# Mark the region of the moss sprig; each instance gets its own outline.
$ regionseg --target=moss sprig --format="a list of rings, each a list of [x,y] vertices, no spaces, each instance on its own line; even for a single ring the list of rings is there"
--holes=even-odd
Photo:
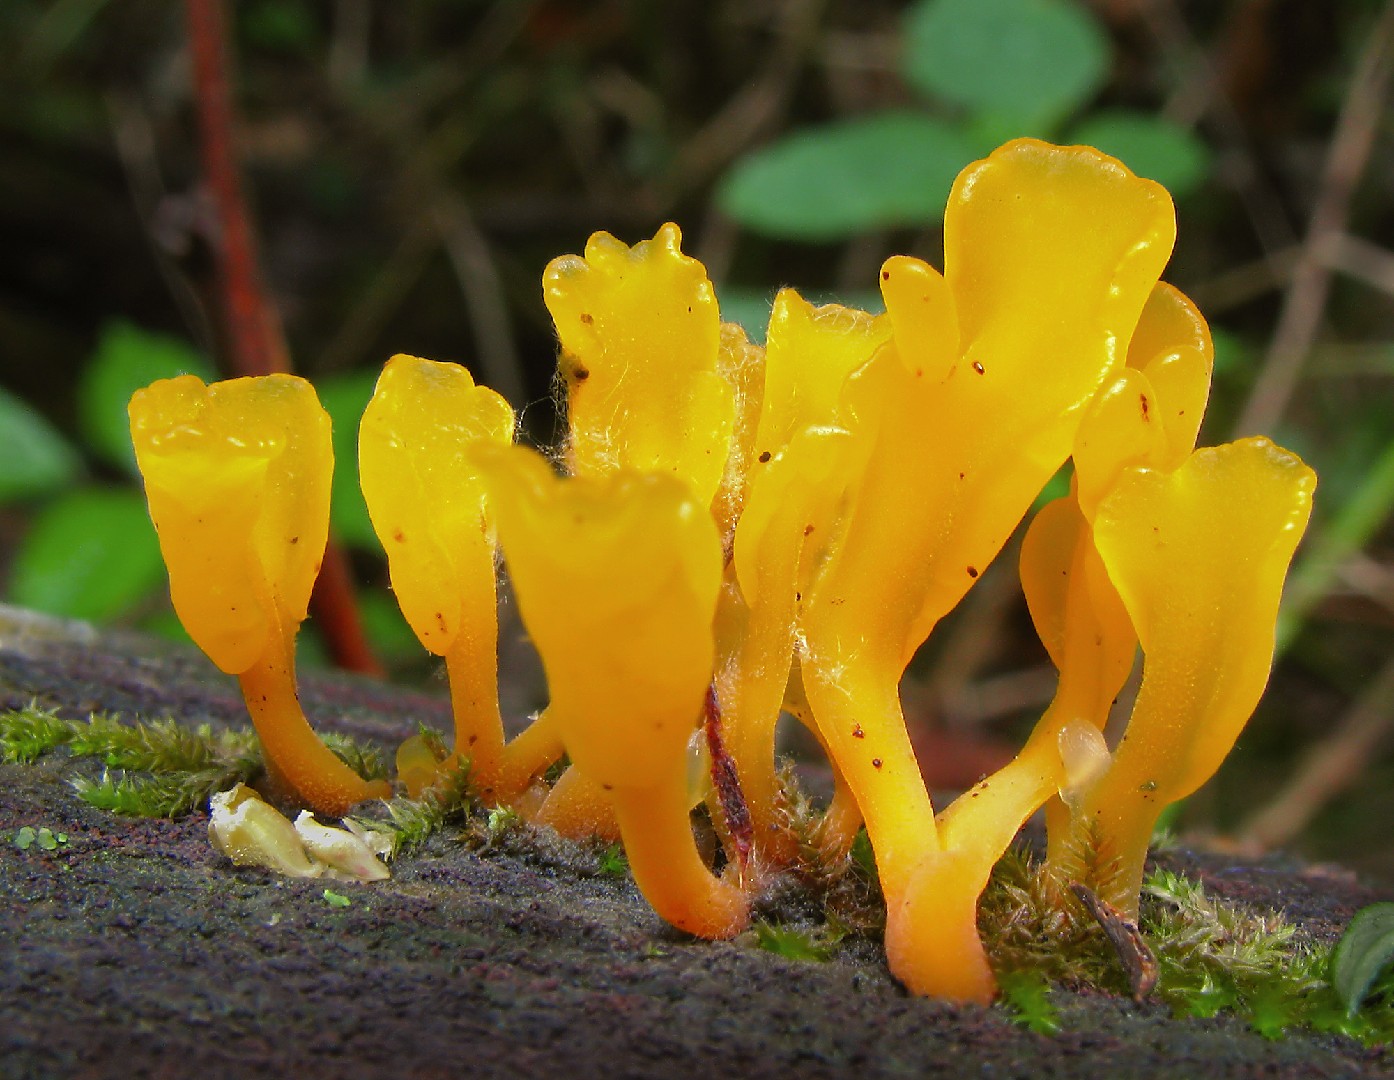
[[[99,779],[76,775],[70,782],[81,799],[97,808],[120,814],[149,817],[177,817],[204,807],[210,795],[251,779],[264,767],[258,739],[250,728],[216,730],[208,723],[187,727],[168,717],[131,723],[111,714],[93,714],[86,720],[67,719],[33,704],[25,708],[0,712],[0,760],[27,764],[47,753],[64,748],[74,758],[97,758],[106,768]],[[327,736],[329,747],[356,771],[369,778],[386,775],[386,765],[376,747],[343,735]]]

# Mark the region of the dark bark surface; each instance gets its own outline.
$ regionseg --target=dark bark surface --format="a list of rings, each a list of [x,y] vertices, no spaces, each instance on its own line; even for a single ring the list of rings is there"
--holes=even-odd
[[[83,805],[67,783],[78,763],[56,753],[31,766],[0,766],[0,1075],[7,1077],[394,1077],[991,1076],[995,1077],[1394,1076],[1394,1056],[1341,1039],[1302,1036],[1266,1041],[1234,1019],[1174,1021],[1162,1005],[1060,991],[1063,1033],[1048,1039],[1013,1025],[1003,1010],[953,1006],[908,997],[890,977],[878,952],[852,946],[826,963],[793,962],[743,944],[694,942],[662,926],[629,883],[600,873],[594,856],[561,842],[479,853],[445,835],[395,863],[392,880],[370,885],[332,884],[350,906],[330,906],[323,881],[296,881],[233,866],[209,847],[205,814],[173,822],[121,819]],[[246,722],[235,686],[198,656],[0,609],[0,708],[37,702],[83,718],[92,710],[241,725]],[[1318,937],[1331,938],[1358,907],[1382,897],[1341,872],[1276,864],[1235,865],[1211,858],[1184,862],[1218,895],[1285,910]],[[305,678],[303,697],[315,725],[395,744],[423,719],[448,727],[446,702],[349,678]],[[19,850],[11,838],[24,825],[64,831],[69,842],[55,851]]]

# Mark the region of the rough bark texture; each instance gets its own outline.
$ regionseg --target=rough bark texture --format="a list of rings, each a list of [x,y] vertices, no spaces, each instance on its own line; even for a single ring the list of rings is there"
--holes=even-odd
[[[628,883],[600,873],[594,857],[562,843],[480,853],[442,836],[396,864],[392,880],[367,886],[333,885],[352,902],[343,909],[326,903],[323,882],[290,881],[231,865],[209,847],[203,814],[174,822],[119,819],[79,803],[66,782],[78,764],[57,753],[31,766],[0,766],[0,1073],[7,1077],[389,1077],[994,1076],[998,1077],[1383,1076],[1394,1073],[1394,1056],[1331,1037],[1265,1041],[1234,1020],[1173,1021],[1161,1005],[1061,992],[1064,1033],[1049,1039],[1013,1026],[1002,1011],[911,999],[893,982],[876,950],[850,946],[827,964],[793,962],[742,944],[693,942],[663,927]],[[0,608],[0,708],[38,702],[80,717],[93,710],[245,724],[235,685],[196,656]],[[1341,873],[1201,860],[1182,865],[1220,895],[1285,909],[1319,937],[1330,938],[1358,907],[1381,897]],[[350,678],[305,678],[306,706],[315,724],[393,744],[423,718],[448,727],[446,702]],[[10,838],[23,824],[65,831],[70,842],[56,851],[19,850]]]

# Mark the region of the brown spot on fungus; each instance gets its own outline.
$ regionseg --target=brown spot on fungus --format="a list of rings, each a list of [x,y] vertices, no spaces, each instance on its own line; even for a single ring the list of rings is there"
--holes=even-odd
[[[767,463],[771,460],[772,454],[768,451],[762,451],[758,457],[758,461],[761,463]]]
[[[970,578],[976,579],[979,575],[979,571],[974,566],[967,566],[967,573]]]

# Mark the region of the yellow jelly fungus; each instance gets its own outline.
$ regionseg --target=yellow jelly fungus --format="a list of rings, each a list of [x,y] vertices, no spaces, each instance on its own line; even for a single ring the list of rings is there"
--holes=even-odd
[[[765,383],[743,511],[734,537],[734,566],[747,614],[736,640],[721,643],[725,657],[717,682],[728,748],[734,758],[751,817],[757,846],[776,844],[778,785],[774,767],[775,732],[793,657],[798,608],[819,563],[836,538],[845,492],[851,479],[852,456],[848,431],[839,425],[842,390],[850,374],[863,365],[890,334],[888,321],[837,305],[814,308],[788,288],[777,295],[771,314],[764,366]]]
[[[475,791],[488,802],[518,793],[496,791],[505,746],[498,699],[495,555],[484,485],[473,466],[470,451],[476,444],[511,445],[515,426],[514,410],[495,392],[477,384],[462,366],[398,354],[387,363],[363,417],[359,435],[360,481],[372,522],[388,556],[392,586],[406,620],[428,651],[446,658],[455,724],[455,749],[444,768],[468,758]]]
[[[901,715],[896,686],[906,661],[941,617],[954,606],[996,554],[1045,482],[1068,457],[1083,408],[1116,366],[1175,239],[1172,207],[1164,190],[1089,148],[1059,148],[1020,139],[964,171],[953,188],[945,219],[945,275],[912,258],[892,258],[882,269],[882,289],[893,330],[891,341],[847,383],[847,406],[858,421],[852,437],[870,445],[846,533],[803,609],[803,684],[816,721],[865,817],[894,923],[906,916],[897,899],[923,855],[939,847],[933,815]],[[918,950],[911,933],[904,950]]]
[[[337,816],[359,801],[388,794],[387,784],[362,780],[315,736],[300,708],[294,676],[294,639],[307,607],[327,538],[332,457],[329,420],[308,383],[293,376],[273,375],[206,385],[194,375],[159,381],[133,395],[129,410],[133,440],[151,514],[168,571],[174,608],[192,638],[223,672],[237,675],[271,772],[316,811]]]
[[[1044,507],[1029,527],[1021,551],[1021,580],[1033,621],[1061,677],[1056,695],[1017,758],[944,810],[938,820],[944,857],[928,857],[917,870],[907,898],[906,926],[919,922],[929,929],[907,957],[902,977],[931,994],[987,1000],[995,987],[973,924],[977,900],[995,864],[1029,816],[1046,803],[1052,843],[1063,852],[1068,841],[1071,803],[1106,770],[1110,761],[1102,733],[1111,705],[1131,671],[1136,644],[1132,623],[1098,553],[1079,499],[1088,498],[1091,509],[1127,465],[1173,468],[1191,451],[1199,421],[1187,422],[1186,412],[1203,413],[1213,356],[1207,328],[1188,299],[1168,285],[1154,286],[1130,340],[1127,367],[1117,372],[1086,410],[1075,439],[1076,491]]]
[[[1125,734],[1106,773],[1082,796],[1075,818],[1082,840],[1098,846],[1098,860],[1107,870],[1099,884],[1101,896],[1126,914],[1135,916],[1148,841],[1162,808],[1192,793],[1215,772],[1249,718],[1267,682],[1273,653],[1276,616],[1284,578],[1309,516],[1316,476],[1294,455],[1259,437],[1197,451],[1174,471],[1130,468],[1100,504],[1093,526],[1095,544],[1131,618],[1144,654],[1143,682]]]
[[[560,336],[570,432],[567,461],[576,475],[600,475],[622,468],[674,474],[688,481],[702,504],[711,504],[723,480],[735,417],[734,391],[720,373],[721,331],[716,297],[702,264],[680,252],[681,235],[676,225],[667,224],[650,240],[628,247],[606,233],[595,233],[587,243],[584,257],[566,256],[553,260],[544,273],[544,298]]]
[[[1268,675],[1280,587],[1309,512],[1315,477],[1296,457],[1260,438],[1194,451],[1209,391],[1213,353],[1206,323],[1189,299],[1158,280],[1175,236],[1169,196],[1092,148],[1009,142],[958,177],[945,215],[945,271],[895,256],[880,271],[886,315],[809,305],[788,289],[777,296],[764,349],[721,320],[705,268],[682,252],[676,225],[630,248],[604,232],[546,268],[543,292],[560,337],[568,432],[560,478],[540,455],[512,446],[513,412],[460,368],[401,356],[390,361],[361,428],[360,459],[365,491],[404,613],[427,649],[447,658],[456,715],[456,753],[470,757],[477,790],[569,835],[620,835],[640,889],[664,919],[698,936],[728,937],[746,924],[754,879],[797,862],[810,839],[823,859],[843,857],[864,820],[887,902],[886,950],[892,972],[914,993],[987,1002],[997,988],[976,924],[977,903],[994,865],[1028,816],[1044,805],[1049,832],[1046,868],[1063,906],[1067,885],[1082,879],[1122,912],[1135,914],[1144,854],[1158,812],[1212,775],[1252,711]],[[181,619],[218,665],[240,676],[271,764],[316,809],[335,809],[375,791],[328,755],[295,706],[290,649],[323,548],[330,467],[327,422],[305,383],[276,376],[205,387],[194,378],[156,384],[132,400],[132,428]],[[1032,619],[1060,678],[1056,694],[1017,757],[935,816],[904,722],[897,683],[911,655],[996,556],[1048,479],[1072,458],[1072,491],[1039,511],[1023,538],[1019,572]],[[548,708],[505,747],[496,687],[495,532],[551,694]],[[793,835],[775,767],[775,722],[783,710],[810,727],[830,760],[837,792],[811,835]],[[1144,680],[1124,739],[1111,751],[1103,727],[1141,644]],[[705,797],[728,853],[728,870],[715,875],[697,851],[688,813]],[[437,776],[436,754],[419,738],[398,750],[399,780],[417,795]],[[565,752],[572,763],[550,787],[541,773]]]
[[[705,500],[699,502],[687,485],[668,476],[622,472],[605,479],[560,479],[537,454],[518,449],[481,456],[496,508],[499,536],[525,625],[543,661],[550,695],[548,710],[576,770],[610,798],[637,884],[658,913],[677,927],[705,937],[727,937],[741,930],[748,916],[748,900],[740,887],[712,875],[698,855],[690,828],[687,771],[688,742],[701,717],[714,662],[713,623],[723,563],[720,540]]]

